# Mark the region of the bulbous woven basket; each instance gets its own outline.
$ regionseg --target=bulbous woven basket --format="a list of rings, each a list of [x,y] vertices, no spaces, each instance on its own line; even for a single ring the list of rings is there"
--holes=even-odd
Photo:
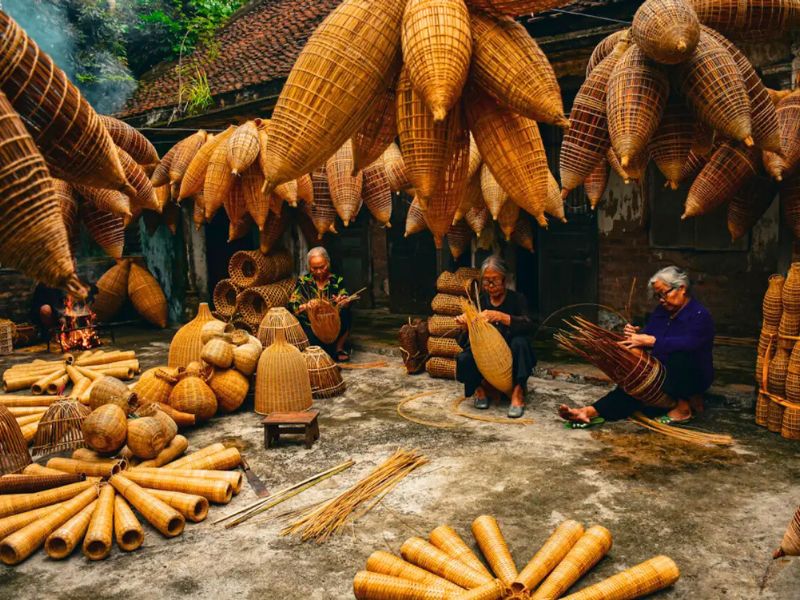
[[[201,303],[195,318],[179,329],[174,336],[169,348],[168,365],[172,367],[184,367],[191,362],[199,360],[203,345],[201,337],[201,330],[206,323],[215,320],[210,311],[207,303]]]
[[[346,389],[346,384],[342,378],[340,369],[329,355],[320,346],[309,346],[303,353],[307,364],[311,386],[313,398],[318,399],[329,398],[341,395]]]
[[[255,395],[255,412],[264,415],[276,412],[304,411],[312,405],[312,393],[306,360],[298,349],[286,342],[283,331],[279,329],[273,344],[266,348],[260,357],[257,372]]]
[[[309,345],[309,341],[305,332],[296,317],[289,312],[285,307],[272,307],[264,317],[259,326],[257,336],[259,340],[265,348],[271,345],[275,338],[277,329],[283,330],[286,341],[298,348],[298,350],[305,350]]]
[[[130,267],[130,260],[120,260],[100,277],[97,282],[98,292],[95,296],[92,309],[100,322],[107,321],[114,317],[121,308],[127,297],[127,292]]]
[[[341,328],[341,321],[338,309],[326,300],[319,298],[309,302],[307,311],[312,330],[317,337],[325,344],[330,344],[336,341],[340,334]]]

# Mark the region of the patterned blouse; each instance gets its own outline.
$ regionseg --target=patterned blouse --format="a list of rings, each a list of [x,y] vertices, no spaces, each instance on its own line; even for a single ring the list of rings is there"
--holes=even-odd
[[[343,278],[335,274],[331,273],[327,282],[324,287],[320,290],[317,286],[316,282],[311,274],[307,273],[299,277],[294,290],[289,299],[289,308],[296,316],[302,320],[307,320],[306,312],[298,313],[299,306],[318,296],[328,299],[338,295],[347,295],[347,291],[343,283]]]

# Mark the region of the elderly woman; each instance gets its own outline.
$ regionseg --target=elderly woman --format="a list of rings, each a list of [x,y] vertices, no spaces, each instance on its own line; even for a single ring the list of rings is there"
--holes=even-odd
[[[536,361],[532,350],[526,336],[533,332],[533,324],[528,312],[527,302],[523,294],[507,288],[507,268],[503,260],[496,256],[491,256],[483,262],[480,272],[482,291],[480,295],[480,305],[483,309],[480,316],[496,327],[510,347],[513,359],[512,377],[514,385],[508,414],[509,418],[520,418],[524,412],[527,381]],[[466,333],[462,333],[459,342],[463,350],[456,358],[456,379],[465,385],[465,396],[473,398],[474,406],[479,409],[487,409],[489,405],[489,395],[499,397],[499,392],[486,381],[479,371],[472,353]],[[462,327],[466,327],[466,319],[463,314],[455,318]]]
[[[663,390],[674,401],[674,407],[658,420],[666,424],[681,424],[691,420],[694,410],[700,412],[703,408],[702,394],[710,387],[714,376],[712,352],[714,336],[714,323],[708,310],[690,295],[690,282],[686,272],[672,265],[658,271],[650,278],[648,287],[659,304],[642,331],[628,323],[623,330],[628,339],[620,343],[629,348],[644,348],[665,365],[667,374]],[[637,410],[656,416],[658,409],[646,407],[618,387],[590,406],[581,408],[558,407],[560,416],[578,427],[588,426],[598,419],[613,420],[625,418]]]
[[[338,362],[345,362],[349,360],[350,355],[347,344],[351,327],[350,298],[343,284],[343,277],[330,273],[330,257],[325,248],[319,246],[311,249],[307,255],[308,273],[298,278],[295,289],[290,298],[289,305],[290,310],[296,315],[308,337],[311,344],[320,346]],[[322,298],[338,305],[340,309],[341,328],[337,338],[332,344],[326,344],[317,338],[313,331],[306,311],[310,302],[318,298]]]

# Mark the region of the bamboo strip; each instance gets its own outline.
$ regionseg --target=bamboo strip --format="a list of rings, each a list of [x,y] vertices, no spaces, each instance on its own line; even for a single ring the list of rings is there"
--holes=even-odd
[[[182,533],[185,526],[185,520],[182,515],[161,500],[155,497],[140,486],[121,475],[117,474],[109,478],[109,483],[152,525],[166,537],[174,537]]]
[[[50,505],[12,515],[6,517],[0,518],[0,541],[12,533],[33,522],[53,512],[62,506],[63,502]]]
[[[138,549],[142,544],[144,540],[144,533],[142,527],[125,498],[121,494],[117,494],[114,499],[114,526],[115,538],[120,549],[129,552]]]
[[[113,541],[113,531],[114,505],[115,491],[113,485],[103,484],[83,543],[83,554],[91,560],[101,560],[107,557],[110,553]]]
[[[233,494],[238,494],[241,490],[243,482],[243,477],[242,472],[238,471],[207,470],[193,469],[178,469],[167,471],[163,469],[150,467],[140,465],[132,469],[138,472],[150,473],[162,475],[167,474],[171,476],[203,479],[223,481],[231,485]]]
[[[518,572],[504,537],[495,518],[488,515],[481,515],[472,522],[472,532],[483,554],[495,575],[508,586],[517,579]]]
[[[491,581],[490,577],[467,566],[463,563],[449,556],[420,537],[412,537],[403,544],[400,549],[401,555],[404,559],[449,581],[467,589],[473,589]]]
[[[226,448],[225,450],[211,455],[198,458],[194,460],[183,463],[180,467],[182,469],[193,469],[220,470],[233,469],[241,464],[241,456],[237,448]]]
[[[488,577],[493,577],[492,574],[474,553],[454,529],[446,525],[442,525],[433,530],[429,535],[429,539],[432,544],[450,556],[460,561],[475,570],[484,574]]]
[[[209,508],[209,502],[204,496],[173,491],[155,489],[149,488],[149,493],[158,498],[177,510],[188,520],[195,522],[201,522],[207,517]]]
[[[221,443],[215,443],[187,455],[181,458],[169,463],[164,466],[165,469],[170,469],[185,468],[184,465],[197,459],[212,455],[225,450],[227,448]]]
[[[419,583],[431,587],[435,586],[445,590],[450,590],[456,592],[464,592],[463,588],[422,568],[416,566],[390,553],[382,551],[375,551],[367,558],[366,571],[383,574]]]
[[[50,558],[58,560],[68,557],[84,537],[98,502],[94,500],[68,521],[49,535],[44,543],[45,551]]]
[[[164,449],[153,459],[144,461],[138,464],[136,468],[155,467],[162,467],[182,454],[188,448],[188,442],[187,438],[181,435],[176,435]]]
[[[75,459],[55,457],[50,459],[47,463],[46,467],[69,473],[81,473],[88,476],[103,477],[109,477],[127,468],[127,461],[123,459],[92,460],[88,461]]]
[[[581,524],[573,520],[567,520],[559,525],[519,574],[515,580],[529,590],[534,590],[563,559],[570,550],[584,534],[584,529]]]
[[[170,473],[151,473],[132,470],[125,473],[127,479],[146,488],[150,488],[194,494],[206,497],[209,501],[220,504],[226,504],[232,499],[232,487],[228,482],[217,480],[204,479],[193,477],[174,476]]]

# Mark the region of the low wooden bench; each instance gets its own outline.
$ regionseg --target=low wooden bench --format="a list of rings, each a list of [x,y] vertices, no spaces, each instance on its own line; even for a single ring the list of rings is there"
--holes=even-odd
[[[305,435],[305,448],[311,448],[314,442],[320,438],[318,419],[319,411],[313,410],[312,411],[272,413],[263,419],[265,438],[265,449],[279,445],[281,435]]]

